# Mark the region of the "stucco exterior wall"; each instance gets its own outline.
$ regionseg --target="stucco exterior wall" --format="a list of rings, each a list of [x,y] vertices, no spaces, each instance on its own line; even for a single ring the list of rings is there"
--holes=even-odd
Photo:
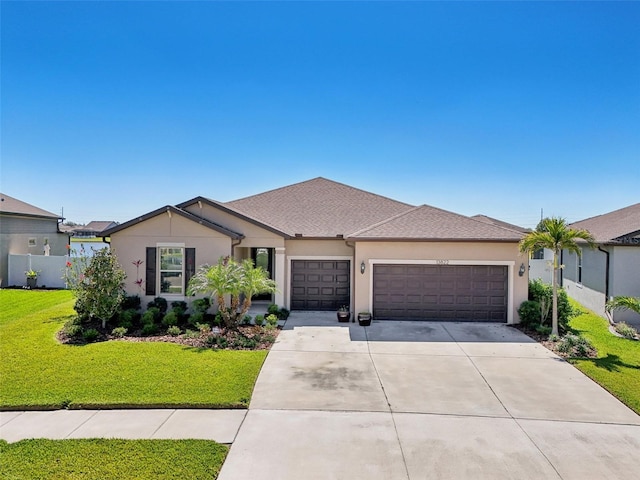
[[[613,273],[611,277],[610,290],[610,296],[625,296],[640,297],[640,246],[616,246],[611,248],[610,268]],[[626,310],[617,310],[613,313],[615,321],[624,321],[640,328],[640,315],[634,312]]]
[[[63,256],[67,254],[67,247],[70,235],[58,232],[57,219],[43,219],[6,215],[0,215],[0,287],[9,287],[8,260],[8,254],[19,254],[44,255],[44,240],[48,241],[51,256]],[[35,239],[35,245],[29,246],[29,239]]]
[[[241,247],[268,247],[272,248],[284,246],[284,238],[276,234],[245,220],[203,203],[202,208],[195,204],[184,209],[195,215],[200,216],[208,220],[245,236],[241,243]]]
[[[372,311],[371,299],[373,279],[373,265],[380,261],[390,261],[399,260],[433,262],[443,261],[464,263],[466,261],[478,264],[487,263],[502,264],[508,266],[510,290],[511,307],[507,313],[508,317],[508,323],[517,323],[519,319],[517,313],[517,309],[522,302],[528,299],[528,277],[526,273],[521,278],[518,274],[519,266],[527,263],[527,258],[519,253],[517,243],[497,243],[437,242],[358,242],[356,246],[354,284],[355,311]],[[360,264],[365,262],[365,274],[360,274]]]
[[[155,247],[160,243],[170,243],[181,244],[186,248],[196,248],[195,259],[196,268],[206,263],[211,264],[216,263],[220,257],[231,254],[231,239],[227,236],[175,214],[171,216],[165,213],[111,235],[111,247],[127,276],[126,283],[126,292],[131,295],[139,294],[144,308],[153,297],[144,295],[144,282],[141,288],[135,284],[136,280],[142,278],[145,282],[145,263],[138,268],[132,263],[139,260],[146,261],[146,247]],[[164,293],[161,295],[169,301],[186,300],[184,296],[173,295]]]

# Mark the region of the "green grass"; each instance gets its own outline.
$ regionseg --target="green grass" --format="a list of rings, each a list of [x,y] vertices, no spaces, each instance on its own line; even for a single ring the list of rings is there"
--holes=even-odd
[[[573,306],[584,312],[570,321],[570,327],[593,343],[598,352],[597,358],[589,359],[570,359],[571,363],[588,376],[601,385],[640,415],[640,342],[618,337],[610,333],[608,329],[608,321],[573,302]]]
[[[170,343],[112,341],[79,346],[61,345],[54,335],[73,314],[73,296],[67,291],[0,290],[0,377],[2,381],[0,392],[0,409],[22,409],[173,407],[247,408],[256,378],[268,352],[264,351],[217,351],[209,349],[198,349]]]
[[[25,440],[10,444],[0,440],[0,453],[2,457],[2,469],[1,478],[12,479],[56,479],[61,480],[74,479],[93,480],[116,479],[123,480],[132,479],[216,479],[229,448],[214,442],[202,440],[115,440],[100,439],[80,440],[38,440]]]

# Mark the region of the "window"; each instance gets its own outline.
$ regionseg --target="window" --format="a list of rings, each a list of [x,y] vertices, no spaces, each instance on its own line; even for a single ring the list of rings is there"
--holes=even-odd
[[[159,247],[159,254],[160,293],[164,293],[182,295],[184,286],[183,278],[184,270],[184,248],[180,247]]]
[[[582,284],[582,255],[577,255],[577,283]]]
[[[541,249],[535,250],[532,255],[532,259],[544,259],[544,250],[542,247]]]

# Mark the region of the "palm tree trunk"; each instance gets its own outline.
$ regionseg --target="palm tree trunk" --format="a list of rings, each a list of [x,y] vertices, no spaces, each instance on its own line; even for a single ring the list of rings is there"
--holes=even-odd
[[[558,335],[558,317],[557,294],[557,288],[559,281],[559,272],[560,268],[559,261],[560,252],[557,248],[554,253],[554,266],[552,286],[552,335]]]

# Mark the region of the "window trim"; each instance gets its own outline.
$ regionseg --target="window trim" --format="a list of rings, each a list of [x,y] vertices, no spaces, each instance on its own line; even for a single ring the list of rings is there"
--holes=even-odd
[[[185,290],[186,260],[186,247],[185,243],[160,242],[156,244],[156,249],[157,253],[156,258],[156,273],[155,278],[157,295],[161,296],[178,297],[184,297],[186,294]],[[182,250],[181,275],[181,287],[182,291],[179,293],[163,292],[161,283],[162,273],[168,270],[161,270],[161,259],[162,255],[161,250],[163,248],[179,248]],[[177,270],[173,271],[177,273]]]

